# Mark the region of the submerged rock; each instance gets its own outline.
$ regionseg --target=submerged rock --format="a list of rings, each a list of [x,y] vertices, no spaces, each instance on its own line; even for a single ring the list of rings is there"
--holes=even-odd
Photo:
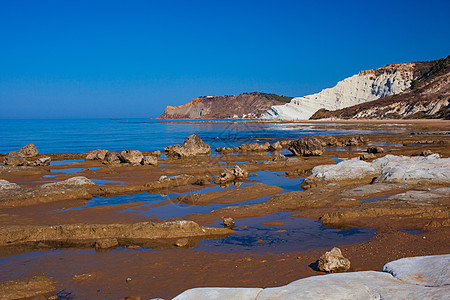
[[[335,247],[333,249],[327,252],[323,255],[320,258],[318,262],[318,269],[324,272],[332,273],[341,272],[347,271],[350,267],[350,261],[342,255],[341,251],[339,248]]]
[[[294,155],[299,156],[318,156],[324,153],[324,149],[322,146],[322,144],[319,139],[313,138],[302,138],[294,141],[290,143],[288,148]]]
[[[39,152],[36,147],[35,145],[30,143],[23,147],[19,150],[19,153],[26,157],[31,157],[36,156]]]

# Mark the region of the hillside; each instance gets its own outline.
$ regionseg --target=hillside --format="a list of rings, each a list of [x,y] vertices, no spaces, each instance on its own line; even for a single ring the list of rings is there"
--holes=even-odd
[[[359,104],[335,111],[331,111],[324,109],[317,111],[310,119],[339,118],[343,119],[358,118],[377,118],[381,119],[404,118],[439,118],[450,119],[449,107],[450,95],[450,55],[448,57],[425,64],[420,64],[422,68],[417,70],[416,77],[411,83],[409,88],[402,93]]]
[[[419,62],[391,64],[377,69],[362,71],[357,74],[338,82],[335,87],[325,89],[318,93],[301,97],[293,98],[290,103],[283,105],[273,106],[267,113],[262,116],[263,119],[289,120],[304,120],[308,119],[320,109],[324,109],[329,111],[333,111],[375,100],[381,98],[399,94],[409,89],[414,82],[429,72],[436,62]]]
[[[159,119],[213,119],[242,118],[256,118],[267,111],[271,106],[289,102],[293,98],[291,97],[255,92],[253,93],[246,93],[238,95],[214,96],[209,96],[199,97],[186,104],[178,106],[168,106]]]

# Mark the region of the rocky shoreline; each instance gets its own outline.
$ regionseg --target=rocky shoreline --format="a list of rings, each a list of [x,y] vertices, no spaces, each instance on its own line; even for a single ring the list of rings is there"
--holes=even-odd
[[[365,135],[326,136],[287,141],[283,140],[212,149],[196,135],[188,137],[183,145],[168,146],[165,150],[149,152],[134,150],[111,152],[101,149],[85,153],[39,153],[30,145],[16,153],[0,155],[0,192],[0,220],[2,265],[7,269],[20,261],[20,253],[58,249],[109,249],[93,268],[85,267],[83,274],[97,274],[80,281],[75,279],[76,261],[90,261],[90,254],[48,253],[42,257],[43,261],[60,257],[67,262],[70,276],[62,274],[61,268],[50,262],[46,270],[57,283],[58,290],[69,289],[80,298],[105,296],[94,291],[95,287],[106,286],[106,273],[112,282],[119,282],[123,271],[132,269],[139,280],[116,285],[109,290],[115,298],[137,295],[145,299],[155,297],[173,297],[184,290],[199,286],[232,286],[259,287],[279,286],[297,279],[323,273],[307,266],[317,260],[323,250],[281,254],[215,254],[186,249],[196,247],[199,240],[234,235],[232,230],[220,227],[224,218],[232,218],[239,232],[242,219],[260,217],[279,212],[288,212],[291,217],[321,220],[321,224],[333,228],[374,228],[377,234],[367,242],[339,246],[352,263],[350,271],[379,271],[386,262],[409,256],[448,254],[450,190],[450,147],[449,122],[409,124],[384,127],[381,134],[377,123],[339,125],[366,131]],[[92,199],[149,194],[157,195],[182,194],[159,202],[127,202],[85,207]],[[182,217],[164,217],[151,213],[168,205],[188,207]],[[288,191],[275,181],[261,179],[260,172],[274,174],[274,178],[298,180],[298,189]],[[142,275],[145,266],[129,262],[137,254],[148,268],[154,259],[165,260],[160,266],[150,266],[159,275],[152,279]],[[177,275],[171,280],[168,276],[176,270],[179,251],[183,251],[183,260],[192,276]],[[245,277],[261,268],[283,269],[277,277],[257,276],[251,280]],[[226,274],[235,263],[244,272],[231,281]],[[164,249],[160,253],[111,251],[117,249]],[[1,281],[27,279],[13,272],[0,276]],[[225,273],[208,278],[201,274],[202,267],[207,274],[223,268]],[[28,273],[40,275],[33,263],[26,267]],[[115,275],[107,271],[112,260],[117,267]],[[49,162],[66,160],[66,164],[54,165]],[[216,208],[209,210],[198,210],[210,206]]]

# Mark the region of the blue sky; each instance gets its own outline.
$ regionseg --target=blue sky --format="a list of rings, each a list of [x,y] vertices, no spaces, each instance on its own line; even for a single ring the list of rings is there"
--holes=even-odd
[[[364,69],[376,68],[391,63],[438,59],[450,55],[450,1],[243,1],[37,1],[3,0],[0,4],[0,118],[65,118],[158,117],[166,106],[183,104],[198,96],[234,94],[257,91],[294,96],[303,96],[334,85],[339,81]]]

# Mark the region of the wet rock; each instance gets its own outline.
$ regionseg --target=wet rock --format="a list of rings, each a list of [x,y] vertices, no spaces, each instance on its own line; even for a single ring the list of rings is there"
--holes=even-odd
[[[23,155],[18,152],[11,152],[6,156],[4,157],[4,161],[5,165],[16,166],[20,166],[27,165],[28,163],[24,155]]]
[[[357,137],[352,137],[342,140],[342,144],[346,146],[356,146],[368,144],[369,140],[367,137],[363,136],[355,136]]]
[[[279,141],[278,141],[282,147],[288,147],[289,145],[292,141],[290,140],[281,140]]]
[[[318,269],[321,271],[330,273],[343,272],[350,268],[350,261],[342,255],[341,250],[335,246],[333,249],[327,252],[319,258],[318,265]]]
[[[35,145],[30,143],[23,147],[19,150],[19,153],[26,157],[31,157],[36,156],[39,152],[36,147]]]
[[[317,156],[321,155],[324,151],[324,150],[321,143],[318,139],[314,138],[301,138],[290,143],[290,144],[288,148],[294,155],[301,156]]]
[[[223,222],[225,228],[234,229],[235,225],[235,221],[231,218],[225,218],[224,217]]]
[[[35,166],[49,166],[51,162],[51,157],[44,157],[40,158],[34,161],[33,164]]]
[[[221,173],[219,177],[215,177],[213,181],[217,184],[220,183],[224,183],[236,180],[237,179],[243,179],[248,178],[248,172],[236,165],[233,169],[226,169]]]
[[[275,153],[275,154],[271,160],[272,161],[280,161],[287,160],[286,156],[283,155],[279,153]]]
[[[112,152],[108,152],[105,154],[104,163],[109,164],[115,164],[120,163],[120,157],[119,159],[120,152],[116,151],[110,151]]]
[[[216,152],[227,154],[225,153],[234,153],[239,151],[239,148],[237,147],[218,147],[220,148],[216,148]]]
[[[114,247],[117,247],[119,244],[117,239],[115,238],[102,238],[104,239],[99,239],[95,241],[95,248],[102,249],[106,249]]]
[[[25,279],[17,280],[13,280],[0,283],[0,299],[45,299],[49,296],[56,291],[56,283],[51,279],[47,277],[41,276],[34,276],[34,277]]]
[[[189,157],[204,154],[208,154],[212,151],[211,150],[210,146],[202,141],[202,140],[197,134],[193,134],[193,135],[188,136],[185,140],[182,146],[178,148],[169,149],[169,152],[168,150],[170,156],[181,157]],[[166,150],[167,152],[167,147]]]
[[[65,186],[80,186],[91,185],[95,185],[95,183],[87,178],[83,176],[76,176],[78,177],[73,177],[65,180],[52,183],[48,183],[41,186],[44,188],[47,188]]]
[[[367,153],[377,154],[378,153],[384,153],[384,149],[382,147],[376,146],[374,147],[368,147],[366,151],[367,151]]]
[[[5,180],[0,179],[0,190],[5,190],[18,189],[21,187],[15,183],[12,183]]]
[[[171,145],[167,146],[164,150],[166,150],[164,151],[170,154],[175,152],[174,151],[181,148],[181,146],[177,144],[173,145]]]
[[[161,155],[162,154],[161,151],[157,150],[158,151],[153,151],[149,153],[151,155],[159,158]]]
[[[141,162],[142,165],[150,165],[157,166],[158,164],[158,159],[154,156],[144,156]]]
[[[278,151],[282,150],[283,147],[279,141],[278,141],[274,143],[269,146],[268,149],[270,151]]]
[[[181,239],[177,239],[174,244],[177,247],[184,247],[188,245],[189,241],[187,238],[179,238]]]
[[[192,221],[173,221],[161,223],[144,222],[132,224],[67,224],[50,226],[42,225],[24,225],[2,226],[0,229],[0,245],[4,245],[17,243],[55,241],[70,241],[71,243],[84,242],[87,240],[112,239],[161,239],[176,238],[196,236],[225,236],[230,234],[234,231],[224,228],[201,227],[196,223]]]
[[[104,160],[106,155],[109,151],[104,149],[95,149],[97,150],[93,150],[87,153],[86,158],[86,160]]]
[[[121,152],[120,153],[119,158],[121,162],[125,163],[136,164],[140,164],[144,156],[143,155],[141,151],[137,150],[133,150],[129,149],[130,150],[125,150]]]

